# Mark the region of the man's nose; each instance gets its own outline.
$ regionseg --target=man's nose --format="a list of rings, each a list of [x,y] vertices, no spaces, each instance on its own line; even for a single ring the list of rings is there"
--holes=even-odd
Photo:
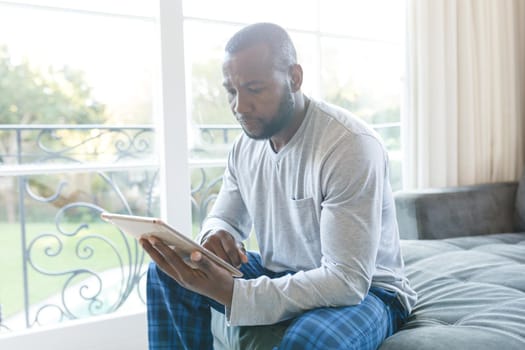
[[[234,101],[234,110],[236,114],[244,114],[251,111],[251,107],[249,102],[244,96],[239,93],[236,94]]]

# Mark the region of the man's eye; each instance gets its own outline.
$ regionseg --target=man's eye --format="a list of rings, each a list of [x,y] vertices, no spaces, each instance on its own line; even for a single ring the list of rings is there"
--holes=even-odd
[[[261,88],[248,88],[247,90],[251,93],[257,94],[258,93],[262,92],[263,89]]]

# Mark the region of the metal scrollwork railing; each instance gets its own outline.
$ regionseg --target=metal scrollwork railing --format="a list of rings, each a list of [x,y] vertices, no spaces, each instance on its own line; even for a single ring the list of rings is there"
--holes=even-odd
[[[11,175],[3,183],[3,204],[18,207],[5,211],[17,214],[0,218],[4,222],[3,240],[15,247],[17,238],[22,249],[17,266],[23,274],[12,276],[21,283],[23,298],[0,300],[4,307],[4,316],[0,321],[0,329],[14,329],[112,312],[120,308],[134,296],[135,302],[144,303],[144,294],[139,286],[144,283],[146,258],[136,241],[128,238],[121,232],[100,220],[99,214],[105,210],[138,215],[158,215],[157,160],[153,159],[154,131],[151,126],[55,125],[0,125],[0,169]]]
[[[154,158],[154,130],[151,126],[60,125],[0,125],[0,206],[5,206],[5,212],[0,212],[1,237],[15,262],[13,271],[2,271],[2,276],[11,282],[19,294],[0,295],[0,332],[112,312],[124,308],[142,306],[145,301],[144,289],[147,258],[135,240],[129,238],[112,226],[101,221],[98,215],[103,211],[152,216],[159,215],[158,160]],[[191,199],[194,231],[198,231],[201,223],[214,201],[221,183],[225,160],[190,162],[192,177]],[[237,127],[197,126],[205,144],[219,143],[224,147],[240,132]]]
[[[191,194],[192,212],[192,216],[194,223],[198,224],[200,229],[200,224],[202,223],[214,202],[217,196],[222,179],[222,174],[223,166],[218,167],[200,167],[193,170],[197,183],[192,185]],[[217,169],[221,170],[220,174],[217,174]]]

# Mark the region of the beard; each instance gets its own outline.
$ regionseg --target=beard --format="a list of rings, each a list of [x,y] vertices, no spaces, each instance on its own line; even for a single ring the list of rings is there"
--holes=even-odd
[[[258,129],[251,128],[241,119],[240,123],[243,130],[247,136],[253,139],[258,140],[270,139],[273,136],[288,126],[293,118],[295,105],[295,101],[292,94],[290,86],[287,85],[282,97],[277,111],[274,117],[267,121],[256,118],[254,122],[258,124]]]

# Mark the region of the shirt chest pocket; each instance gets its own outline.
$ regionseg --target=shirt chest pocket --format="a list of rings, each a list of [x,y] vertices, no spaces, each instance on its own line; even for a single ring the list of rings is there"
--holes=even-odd
[[[319,222],[314,200],[311,196],[310,198],[298,199],[289,199],[289,215],[290,223],[294,232],[301,237],[304,241],[309,242],[319,240]]]

